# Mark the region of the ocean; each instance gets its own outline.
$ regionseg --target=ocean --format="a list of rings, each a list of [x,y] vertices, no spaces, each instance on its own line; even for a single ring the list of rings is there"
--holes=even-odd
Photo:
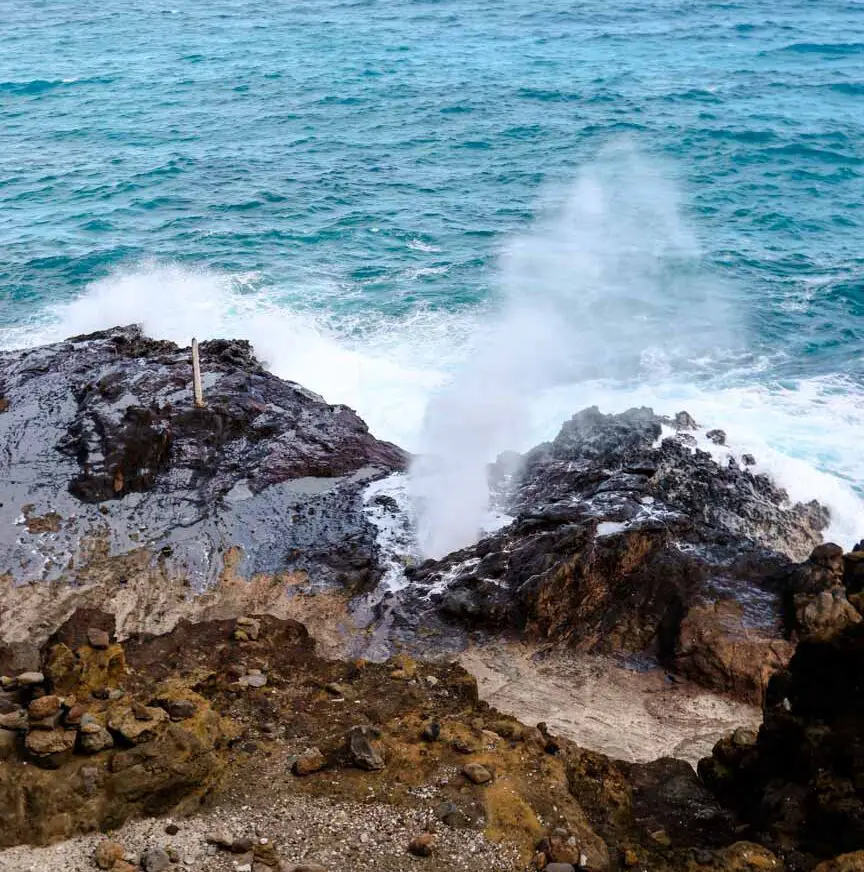
[[[498,452],[550,438],[568,415],[589,404],[610,412],[645,403],[666,414],[687,408],[704,428],[723,427],[733,453],[749,452],[798,499],[822,499],[832,511],[831,537],[850,547],[864,532],[864,3],[859,0],[584,0],[389,0],[265,3],[254,0],[103,0],[98,4],[0,0],[0,346],[23,347],[121,323],[141,322],[150,334],[182,342],[216,336],[247,337],[273,371],[358,410],[377,435],[438,458],[440,479],[454,494]]]

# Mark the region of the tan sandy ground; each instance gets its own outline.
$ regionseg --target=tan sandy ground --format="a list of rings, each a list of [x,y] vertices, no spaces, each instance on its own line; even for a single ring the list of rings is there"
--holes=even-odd
[[[648,762],[663,756],[675,756],[694,764],[709,753],[718,739],[740,725],[758,729],[762,716],[759,708],[713,694],[682,680],[671,681],[661,669],[639,672],[624,668],[605,658],[557,652],[544,657],[535,649],[519,643],[503,643],[469,650],[460,657],[461,664],[478,679],[480,697],[501,711],[531,725],[544,720],[552,733],[568,738],[584,748],[630,762]]]

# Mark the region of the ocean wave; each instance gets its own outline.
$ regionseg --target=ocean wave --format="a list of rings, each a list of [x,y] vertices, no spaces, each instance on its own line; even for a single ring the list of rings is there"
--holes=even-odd
[[[237,337],[250,339],[262,361],[278,375],[299,382],[331,401],[355,408],[378,436],[417,451],[429,399],[439,392],[486,335],[495,316],[482,306],[450,311],[417,308],[405,317],[393,318],[367,312],[339,318],[302,311],[287,301],[284,289],[261,287],[261,276],[240,276],[147,262],[94,283],[72,303],[52,307],[27,323],[4,331],[3,347],[34,345],[120,324],[140,323],[149,334],[187,345],[192,338]],[[695,380],[669,367],[662,351],[654,362],[646,358],[641,379],[587,378],[539,390],[530,402],[520,437],[510,447],[520,451],[553,437],[564,420],[583,407],[596,404],[607,413],[645,404],[666,415],[686,408],[705,430],[716,427],[726,430],[731,452],[755,454],[761,469],[779,481],[795,500],[819,499],[833,511],[830,536],[848,547],[864,535],[864,388],[843,373],[772,383],[769,362],[751,359],[736,369],[707,357],[699,364],[704,377]]]

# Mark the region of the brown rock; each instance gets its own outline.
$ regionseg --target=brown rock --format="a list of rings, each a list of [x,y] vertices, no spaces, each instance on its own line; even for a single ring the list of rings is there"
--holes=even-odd
[[[434,846],[435,838],[433,833],[425,832],[413,838],[408,845],[408,851],[412,854],[419,857],[428,857],[432,855]]]
[[[23,731],[27,729],[28,723],[27,712],[22,709],[6,714],[0,715],[0,728],[10,730]]]
[[[94,627],[89,627],[86,632],[87,640],[91,647],[102,650],[107,649],[110,645],[110,636],[105,630]]]
[[[147,719],[139,717],[132,705],[119,706],[111,712],[108,722],[108,729],[122,737],[127,743],[138,744],[149,741],[157,736],[162,732],[169,721],[168,714],[161,708],[148,708],[137,705],[138,712],[146,713]]]
[[[115,862],[123,859],[126,850],[118,843],[108,840],[104,840],[99,843],[95,849],[94,858],[96,865],[101,869],[106,870],[111,869]]]
[[[86,730],[82,729],[79,735],[79,747],[82,752],[86,754],[95,754],[113,747],[114,743],[113,737],[105,728],[98,724],[88,725]]]
[[[86,705],[79,703],[75,703],[66,713],[63,719],[65,724],[72,726],[80,725],[84,716],[88,713],[88,708]]]
[[[348,737],[348,752],[351,763],[358,768],[368,771],[376,771],[385,768],[385,762],[370,740],[376,736],[376,730],[365,726],[355,726],[350,731]]]
[[[676,664],[678,670],[699,683],[753,702],[761,703],[768,682],[774,673],[786,666],[794,650],[792,643],[744,626],[741,605],[731,600],[719,600],[709,605],[698,605],[691,607],[680,626]]]
[[[864,851],[857,851],[845,854],[819,864],[812,872],[864,872]]]
[[[485,767],[478,763],[469,763],[462,767],[462,773],[468,780],[477,785],[485,784],[493,780],[493,774]]]
[[[57,696],[50,695],[35,699],[30,704],[28,708],[28,714],[31,719],[40,720],[54,716],[59,713],[61,706],[60,700]]]
[[[49,768],[55,768],[67,759],[71,755],[74,748],[77,735],[76,731],[59,729],[55,730],[40,730],[28,732],[25,742],[26,749],[32,756],[34,761]]]
[[[309,775],[319,771],[326,766],[326,760],[322,752],[317,748],[311,748],[302,753],[294,762],[292,769],[294,774],[301,777]]]

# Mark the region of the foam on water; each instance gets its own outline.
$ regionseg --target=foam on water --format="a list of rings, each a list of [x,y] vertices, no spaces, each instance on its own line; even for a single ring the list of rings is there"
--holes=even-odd
[[[276,290],[247,291],[243,279],[171,265],[147,264],[93,284],[74,302],[45,311],[40,318],[2,335],[4,347],[30,346],[120,324],[140,322],[150,334],[187,344],[191,338],[249,337],[260,357],[274,372],[322,394],[328,401],[344,403],[360,412],[377,436],[394,441],[413,451],[418,448],[427,403],[479,343],[488,319],[479,311],[447,312],[420,310],[410,317],[362,321],[319,318],[285,306]],[[848,548],[864,535],[864,442],[864,394],[842,374],[782,383],[766,382],[761,365],[701,383],[668,376],[643,383],[594,379],[541,390],[529,401],[521,433],[510,447],[520,451],[555,436],[562,422],[580,408],[593,404],[610,413],[645,404],[666,415],[686,408],[705,431],[713,427],[724,428],[729,439],[725,449],[703,440],[703,447],[717,455],[753,453],[761,470],[778,480],[795,500],[819,499],[833,512],[829,536]],[[495,518],[488,517],[483,526],[495,526]],[[404,478],[397,486],[404,496]]]

